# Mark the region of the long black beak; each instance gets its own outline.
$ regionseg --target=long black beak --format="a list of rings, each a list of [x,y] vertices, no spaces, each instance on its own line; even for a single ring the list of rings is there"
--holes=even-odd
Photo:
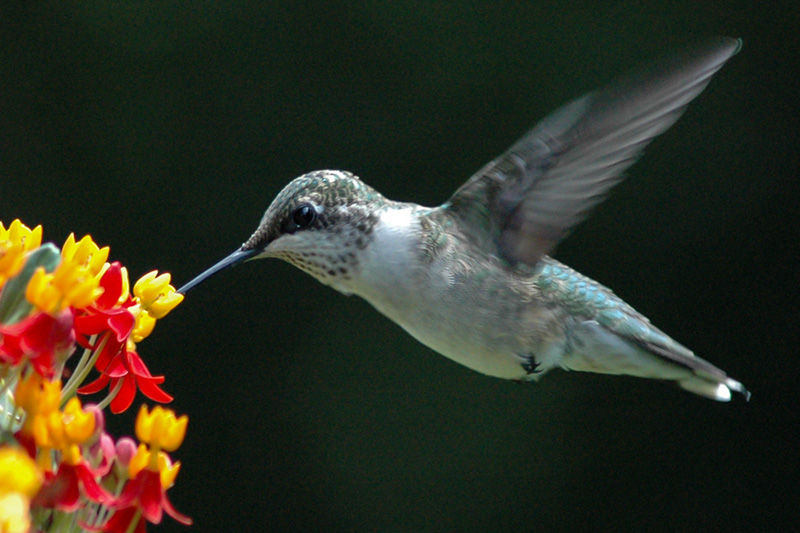
[[[182,294],[186,294],[190,290],[215,274],[244,261],[258,254],[261,250],[255,249],[245,250],[239,249],[226,257],[202,273],[180,288],[177,292]]]

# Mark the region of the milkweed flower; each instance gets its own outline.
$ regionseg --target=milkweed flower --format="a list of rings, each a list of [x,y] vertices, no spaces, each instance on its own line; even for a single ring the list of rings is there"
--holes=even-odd
[[[80,456],[78,445],[82,444],[91,437],[95,429],[95,416],[90,412],[86,412],[82,409],[80,401],[77,397],[71,397],[63,411],[54,410],[44,414],[34,417],[33,426],[33,432],[37,447],[55,449],[62,451],[66,462],[76,463]]]
[[[110,252],[110,248],[108,246],[101,248],[95,243],[89,235],[84,236],[80,241],[76,241],[73,233],[71,233],[63,245],[61,255],[64,262],[76,265],[77,267],[85,269],[90,275],[97,276],[102,271]]]
[[[25,254],[29,251],[39,247],[41,243],[42,233],[42,226],[40,225],[31,230],[17,219],[11,223],[7,230],[0,221],[0,286],[1,288],[5,280],[12,277],[17,274],[24,264]]]
[[[159,403],[173,400],[161,387],[165,377],[152,375],[137,351],[137,344],[152,332],[155,324],[183,300],[170,283],[170,274],[153,271],[140,278],[131,290],[127,270],[118,262],[108,263],[109,247],[99,247],[88,234],[78,241],[72,233],[60,249],[51,243],[42,244],[42,226],[30,229],[17,219],[7,227],[0,222],[0,533],[57,530],[144,531],[146,522],[159,523],[164,511],[185,525],[192,520],[175,510],[166,495],[181,467],[167,455],[183,442],[188,418],[157,406],[151,412],[144,408],[137,419],[136,432],[142,443],[137,446],[131,438],[113,439],[105,430],[104,408],[109,407],[114,414],[130,407],[138,390]],[[76,394],[99,392],[108,385],[109,393],[98,405],[82,405]],[[91,384],[83,385],[93,370],[100,374]],[[84,350],[78,360],[70,359],[78,346]]]
[[[136,317],[136,324],[132,336],[132,342],[138,343],[151,334],[156,324],[156,320],[164,317],[182,301],[184,297],[170,284],[171,278],[170,274],[166,273],[158,275],[158,271],[151,271],[139,279],[134,286],[133,292],[135,296],[134,300],[138,305]]]
[[[185,415],[176,418],[174,411],[157,406],[149,413],[146,405],[142,405],[137,416],[135,427],[137,436],[141,442],[145,443],[156,449],[163,449],[167,451],[174,451],[183,443],[189,418]]]
[[[98,356],[94,364],[100,375],[96,380],[78,389],[80,394],[94,394],[107,387],[116,394],[111,400],[111,411],[116,414],[127,410],[133,402],[137,389],[154,401],[168,403],[173,398],[158,386],[164,381],[164,377],[152,375],[136,350],[136,344],[151,333],[156,321],[144,308],[163,301],[162,307],[156,307],[161,318],[183,299],[174,297],[174,288],[169,284],[170,274],[157,275],[156,271],[151,272],[140,279],[134,287],[134,298],[127,293],[129,284],[126,270],[116,262],[109,265],[102,273],[100,284],[103,294],[76,319],[76,330],[80,334],[78,342],[87,347],[93,347],[88,344],[88,338],[98,334]]]
[[[178,418],[173,411],[156,406],[151,413],[143,404],[137,417],[136,426],[137,437],[142,441],[129,461],[128,472],[130,479],[114,505],[117,510],[108,522],[99,530],[108,532],[125,531],[144,531],[144,524],[140,517],[153,524],[160,523],[164,512],[180,523],[190,525],[193,520],[175,509],[165,492],[173,485],[180,468],[180,462],[174,463],[163,449],[173,450],[180,446],[184,438],[188,419],[185,415]]]
[[[65,309],[54,315],[41,312],[31,315],[20,322],[7,326],[0,324],[0,335],[2,339],[0,346],[0,362],[16,366],[26,361],[30,362],[36,372],[40,375],[46,377],[52,377],[60,366],[74,351],[75,334],[73,328],[73,310]]]
[[[63,411],[58,411],[58,401],[53,405],[52,397],[57,390],[52,385],[42,381],[40,399],[44,400],[45,408],[37,411],[29,419],[34,442],[38,451],[37,458],[45,476],[45,483],[34,500],[34,505],[45,508],[53,508],[70,512],[76,510],[83,505],[83,497],[96,503],[111,503],[114,497],[103,489],[95,478],[104,476],[105,472],[92,468],[82,456],[81,446],[95,433],[96,417],[92,412],[84,411],[78,398],[72,397],[67,403]],[[53,471],[53,451],[57,452],[60,458],[56,471]],[[23,396],[33,389],[29,383],[22,388]],[[36,397],[34,392],[26,400]]]
[[[159,319],[163,318],[183,300],[184,296],[176,291],[176,289],[170,284],[171,276],[169,273],[158,275],[158,271],[151,271],[138,280],[134,287],[134,293],[143,309],[154,318]]]
[[[18,382],[14,395],[16,406],[26,413],[24,422],[18,433],[18,437],[29,450],[31,457],[36,455],[29,449],[35,446],[34,435],[34,427],[39,419],[58,411],[61,391],[61,382],[57,380],[49,380],[36,373],[31,373],[25,378]]]
[[[3,444],[0,448],[0,531],[11,533],[23,533],[29,531],[31,525],[29,512],[31,499],[38,491],[42,483],[43,476],[27,453],[20,448]]]
[[[42,476],[40,471],[36,468],[35,464],[23,450],[19,448],[3,444],[0,448],[0,492],[18,492],[29,498],[33,497],[39,489],[42,483]]]
[[[100,248],[88,235],[76,242],[72,233],[62,247],[60,263],[54,273],[46,273],[44,268],[37,269],[30,281],[26,293],[27,299],[39,309],[51,314],[70,306],[76,309],[82,309],[92,304],[102,293],[99,284],[100,276],[109,254],[109,247]]]
[[[117,390],[116,395],[110,400],[110,408],[113,413],[118,414],[128,409],[133,402],[137,389],[150,399],[165,403],[172,401],[172,396],[163,391],[159,386],[165,380],[164,376],[152,376],[137,352],[123,350],[112,359],[96,380],[78,389],[80,394],[91,394],[99,392],[108,386],[110,390]]]

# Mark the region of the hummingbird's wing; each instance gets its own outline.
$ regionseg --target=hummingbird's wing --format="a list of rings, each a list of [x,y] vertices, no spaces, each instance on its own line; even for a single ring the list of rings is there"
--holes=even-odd
[[[444,206],[460,222],[461,230],[487,251],[498,255],[512,264],[522,263],[533,266],[602,200],[611,188],[622,179],[622,172],[635,162],[649,142],[672,125],[680,116],[690,101],[700,94],[712,77],[741,47],[741,40],[720,37],[706,41],[571,102],[543,120],[501,156],[484,167],[457,191]]]

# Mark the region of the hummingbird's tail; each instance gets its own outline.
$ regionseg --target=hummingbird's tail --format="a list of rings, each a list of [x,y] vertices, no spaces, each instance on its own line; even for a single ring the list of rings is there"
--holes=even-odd
[[[731,401],[732,391],[742,394],[747,401],[751,393],[739,382],[727,376],[725,372],[712,364],[698,357],[690,350],[681,345],[653,326],[646,319],[630,316],[628,321],[615,324],[613,329],[601,326],[596,320],[583,321],[579,327],[570,332],[576,348],[562,362],[563,367],[573,370],[632,376],[673,381],[685,390],[716,401]]]
[[[677,365],[691,371],[690,375],[675,380],[679,386],[688,391],[718,401],[731,401],[732,391],[742,394],[747,402],[752,394],[740,382],[729,377],[725,372],[708,362],[698,357],[692,352],[663,334],[659,331],[658,333],[668,339],[669,343],[640,342],[639,344],[650,352],[666,361]]]
[[[676,381],[683,389],[708,398],[719,401],[730,401],[732,396],[731,391],[742,394],[747,402],[752,394],[739,382],[730,378],[726,378],[720,381],[718,377],[703,377],[697,375]]]
[[[671,378],[681,387],[686,390],[710,399],[727,402],[731,400],[733,391],[742,394],[747,402],[752,394],[740,382],[728,377],[725,372],[707,361],[696,356],[692,351],[678,343],[651,325],[647,340],[641,338],[633,339],[638,345],[665,362],[681,367],[687,372],[683,372],[681,376]]]

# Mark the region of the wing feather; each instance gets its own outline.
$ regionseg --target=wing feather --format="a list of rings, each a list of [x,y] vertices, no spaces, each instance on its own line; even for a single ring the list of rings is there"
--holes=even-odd
[[[506,152],[478,172],[454,194],[445,206],[459,220],[461,229],[488,252],[497,254],[512,265],[522,263],[533,266],[545,255],[608,194],[609,190],[622,179],[622,173],[638,159],[646,145],[677,121],[689,103],[703,91],[712,77],[741,47],[741,40],[720,37],[705,41],[569,103],[539,123]]]

